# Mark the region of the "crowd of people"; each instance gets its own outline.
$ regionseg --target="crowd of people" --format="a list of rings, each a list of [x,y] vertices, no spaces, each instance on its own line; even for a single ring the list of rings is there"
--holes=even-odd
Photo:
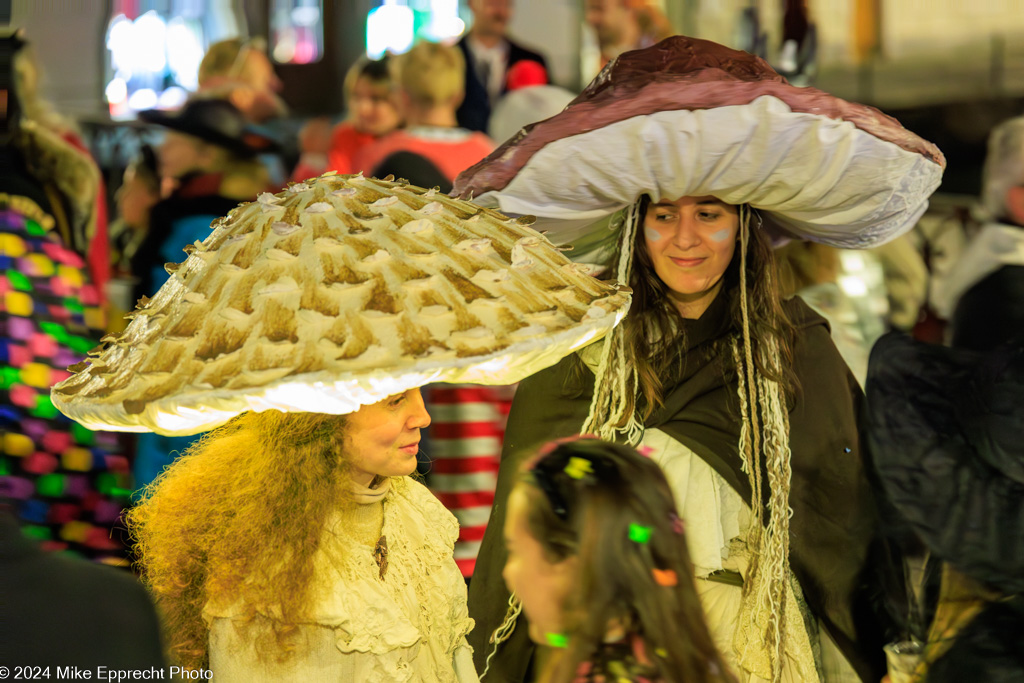
[[[359,59],[345,74],[345,118],[307,120],[294,144],[274,138],[264,123],[289,115],[263,41],[232,39],[211,45],[199,69],[198,90],[179,110],[139,113],[163,141],[144,147],[118,180],[109,225],[105,182],[74,123],[46,105],[26,36],[4,33],[4,170],[0,174],[1,360],[0,584],[15,597],[0,606],[0,621],[24,625],[0,650],[0,664],[148,667],[174,664],[227,681],[436,681],[724,683],[1017,681],[1024,673],[1017,644],[1024,633],[1024,460],[1019,437],[1024,428],[1024,116],[1003,122],[990,134],[975,231],[960,233],[940,273],[917,246],[946,163],[941,151],[877,110],[788,82],[762,58],[673,32],[664,15],[643,0],[586,0],[583,14],[599,45],[601,73],[578,95],[554,84],[545,56],[507,34],[514,6],[507,0],[468,0],[474,21],[456,44],[421,41],[405,53]],[[298,146],[298,162],[285,167],[282,148]]]

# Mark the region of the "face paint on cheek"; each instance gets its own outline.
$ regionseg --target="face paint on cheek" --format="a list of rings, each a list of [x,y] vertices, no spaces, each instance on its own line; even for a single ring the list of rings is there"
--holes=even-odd
[[[646,238],[650,241],[655,242],[659,241],[665,238],[665,235],[658,231],[650,227],[645,226],[645,234]]]
[[[710,235],[711,239],[716,242],[724,242],[732,236],[732,228],[724,228]]]

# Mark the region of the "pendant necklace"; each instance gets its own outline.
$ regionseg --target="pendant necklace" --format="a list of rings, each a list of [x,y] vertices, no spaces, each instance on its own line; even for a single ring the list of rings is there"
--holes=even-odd
[[[376,543],[373,552],[374,558],[379,568],[379,577],[383,582],[388,568],[388,558],[389,552],[387,544],[386,536],[382,534]]]

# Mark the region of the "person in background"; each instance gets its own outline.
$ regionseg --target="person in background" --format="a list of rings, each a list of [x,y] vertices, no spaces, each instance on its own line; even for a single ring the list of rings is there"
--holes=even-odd
[[[542,80],[543,74],[538,74],[538,69],[543,69],[536,62],[522,61],[509,70],[509,90],[495,105],[489,124],[488,133],[492,140],[500,143],[512,137],[527,125],[545,119],[558,113],[574,99],[575,95],[567,89],[554,85],[546,85],[546,79]]]
[[[951,321],[951,344],[955,347],[987,352],[1024,328],[1024,117],[1017,117],[1000,124],[990,134],[983,174],[982,205],[988,221],[968,244],[958,261],[937,288],[934,302],[939,315]]]
[[[356,168],[354,161],[361,151],[400,126],[402,121],[395,79],[392,70],[393,60],[386,55],[377,61],[362,57],[347,71],[344,83],[344,92],[348,108],[348,118],[330,130],[328,120],[321,118],[309,122],[300,133],[301,156],[291,178],[296,181],[316,176],[328,170],[344,174],[371,170]]]
[[[470,30],[457,44],[463,55],[465,64],[465,97],[457,112],[459,125],[470,130],[486,132],[493,107],[501,96],[509,90],[507,75],[512,67],[521,61],[533,61],[543,68],[546,77],[547,65],[544,56],[509,39],[507,35],[507,28],[512,16],[513,0],[469,0],[469,7],[474,18]]]
[[[153,296],[169,277],[163,264],[181,261],[181,250],[188,245],[206,238],[215,219],[225,215],[239,203],[252,200],[269,186],[268,171],[255,157],[274,148],[274,141],[249,129],[241,112],[227,101],[218,99],[194,99],[180,111],[170,114],[153,110],[140,113],[141,119],[168,129],[158,152],[160,174],[175,186],[170,195],[151,208],[149,231],[130,263],[138,280],[135,290],[135,299]],[[139,434],[134,468],[137,488],[145,487],[173,458],[175,453],[187,447],[194,437],[166,437],[151,433]]]
[[[134,307],[135,300],[132,296],[136,281],[131,268],[131,262],[148,232],[151,209],[161,200],[161,179],[154,149],[148,145],[143,145],[139,156],[131,162],[125,170],[121,186],[116,193],[117,217],[112,224],[110,241],[113,276],[108,283],[108,304],[110,315],[107,322],[107,331],[113,333],[122,331],[128,322],[122,317]]]
[[[215,43],[208,49],[200,64],[198,73],[199,93],[206,97],[226,99],[239,109],[251,123],[258,124],[286,116],[288,112],[286,105],[277,94],[282,89],[282,84],[265,52],[263,40],[258,38],[247,40],[232,38]]]
[[[899,514],[899,523],[910,527],[931,553],[924,570],[924,610],[910,606],[906,636],[925,644],[911,680],[932,683],[960,683],[966,681],[1009,683],[1024,680],[1020,641],[1024,626],[1024,444],[1019,437],[1024,430],[1024,330],[1002,344],[984,352],[921,343],[897,332],[882,337],[871,353],[867,386],[867,439],[884,495]],[[932,595],[933,572],[941,575],[937,595]]]
[[[494,144],[486,135],[459,127],[456,111],[464,96],[464,61],[459,49],[426,41],[420,43],[398,58],[399,92],[406,123],[405,129],[395,131],[364,149],[356,158],[356,168],[380,178],[388,173],[377,167],[395,152],[412,152],[429,160],[451,181],[460,172],[483,158],[493,150]]]
[[[868,356],[873,343],[884,331],[884,324],[880,315],[870,319],[862,319],[862,313],[838,283],[841,270],[840,249],[813,242],[793,241],[775,251],[780,265],[780,286],[783,297],[798,296],[829,323],[833,342],[862,388],[866,379]]]
[[[648,47],[674,34],[674,30],[666,15],[649,0],[585,0],[585,22],[595,32],[600,54],[598,70],[623,52]]]
[[[288,115],[288,107],[278,94],[283,85],[266,53],[265,40],[256,37],[246,40],[239,38],[227,39],[211,45],[200,64],[198,76],[199,87],[198,92],[202,97],[223,99],[234,105],[245,117],[248,122],[267,131]],[[282,187],[288,179],[288,172],[278,151],[259,154],[259,160],[267,168],[272,188]],[[282,131],[278,130],[274,132],[280,139]]]
[[[145,670],[165,667],[158,616],[148,596],[135,577],[124,571],[85,562],[78,558],[43,551],[39,543],[23,535],[14,515],[0,503],[0,583],[4,588],[4,600],[0,602],[0,623],[5,625],[3,637],[0,641],[0,661],[39,667],[75,667],[89,671],[105,665],[109,670]]]
[[[71,181],[71,172],[54,174],[55,181],[60,185],[59,191],[74,198],[68,220],[77,225],[73,245],[86,258],[91,279],[100,297],[104,301],[106,284],[110,276],[110,269],[106,189],[102,174],[93,159],[76,125],[71,119],[56,112],[40,93],[41,71],[31,45],[26,42],[14,55],[11,62],[13,80],[18,93],[18,102],[25,122],[30,126],[45,129],[75,149],[84,160],[82,164],[73,164],[74,171],[79,176]],[[87,189],[95,194],[91,197],[78,196]]]
[[[530,637],[536,642],[556,649],[538,679],[544,683],[581,683],[606,681],[648,683],[724,683],[733,681],[706,625],[692,575],[693,571],[672,492],[658,464],[627,446],[587,437],[548,444],[533,461],[527,463],[509,497],[503,536],[509,551],[502,578],[519,597],[530,621]]]
[[[104,333],[105,313],[99,288],[92,279],[90,226],[95,226],[99,173],[91,158],[54,128],[35,119],[41,109],[22,106],[21,93],[25,41],[19,33],[0,32],[0,59],[0,87],[0,99],[7,115],[0,120],[0,375],[0,497],[10,501],[8,510],[20,520],[20,532],[39,541],[43,550],[64,552],[115,565],[126,565],[124,548],[116,529],[130,489],[129,465],[121,441],[112,433],[91,431],[71,422],[57,411],[50,398],[51,387],[71,375],[65,368],[81,361]],[[19,576],[22,559],[36,550],[7,544],[8,528],[0,547],[9,552],[11,574]],[[4,603],[19,609],[21,593],[4,579]],[[60,647],[57,633],[37,645],[41,648]],[[0,624],[17,623],[0,618]],[[4,656],[4,664],[16,659]]]
[[[139,156],[130,162],[124,172],[121,185],[115,194],[118,215],[111,227],[111,248],[112,266],[116,274],[131,274],[130,264],[131,260],[148,231],[151,209],[161,198],[161,182],[155,150],[149,145],[142,145]]]

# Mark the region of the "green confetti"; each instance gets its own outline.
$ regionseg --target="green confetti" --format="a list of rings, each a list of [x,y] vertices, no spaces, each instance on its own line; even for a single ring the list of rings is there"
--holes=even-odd
[[[31,291],[32,289],[31,281],[23,274],[17,271],[9,270],[6,275],[11,285],[15,290],[26,291]]]
[[[18,368],[4,366],[0,375],[0,388],[4,389],[8,389],[16,384],[20,384],[20,372]]]
[[[22,528],[22,533],[27,537],[41,541],[52,540],[52,531],[47,527],[26,524]]]
[[[29,235],[38,236],[45,235],[46,231],[39,223],[31,219],[26,221],[25,225],[26,231]]]
[[[566,634],[556,633],[547,633],[545,636],[549,646],[556,648],[567,648],[569,644],[569,638]]]
[[[67,345],[76,352],[81,354],[85,354],[95,346],[94,342],[86,338],[77,336],[69,336],[68,337]]]
[[[96,490],[105,495],[109,495],[116,489],[119,483],[115,474],[106,472],[98,475],[95,482]]]
[[[642,544],[648,543],[653,533],[653,529],[652,527],[640,525],[632,522],[629,527],[629,539],[634,542]]]
[[[62,495],[65,487],[65,476],[60,474],[49,474],[39,477],[36,483],[37,492],[42,496],[49,497],[58,497]]]
[[[74,441],[78,444],[84,446],[92,446],[95,442],[95,433],[76,422],[71,422],[71,431]]]
[[[47,393],[37,394],[37,402],[35,407],[29,411],[35,417],[45,419],[51,419],[57,417],[58,412]]]
[[[63,345],[68,345],[68,334],[63,325],[49,321],[43,321],[39,323],[40,328],[47,334]]]

